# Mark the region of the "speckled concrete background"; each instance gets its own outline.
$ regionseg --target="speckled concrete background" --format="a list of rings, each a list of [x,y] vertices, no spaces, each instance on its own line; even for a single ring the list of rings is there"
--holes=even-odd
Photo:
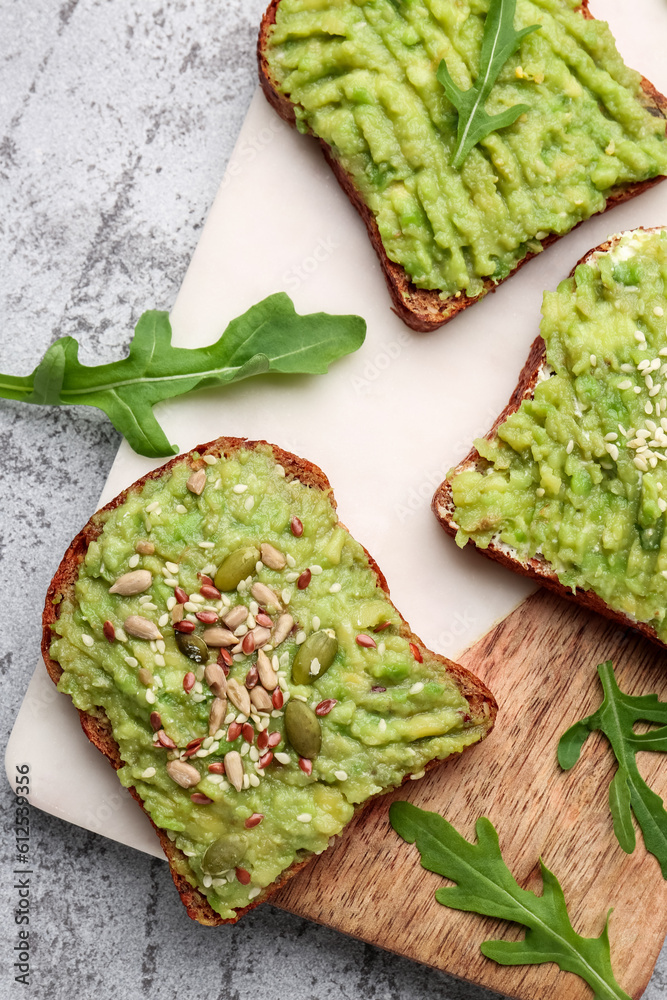
[[[0,0],[0,370],[27,374],[54,338],[70,333],[80,339],[82,361],[111,360],[122,354],[137,316],[147,307],[171,308],[255,87],[254,42],[264,0],[141,0],[64,0]],[[187,919],[165,864],[35,811],[31,815],[31,848],[34,865],[31,925],[32,974],[29,988],[13,983],[14,903],[13,798],[4,780],[0,784],[3,825],[0,874],[0,997],[181,998],[327,1000],[334,997],[401,1000],[428,995],[433,1000],[490,1000],[492,995],[263,905],[235,928],[203,929]],[[39,654],[39,614],[47,585],[67,544],[94,510],[120,439],[103,415],[91,409],[44,410],[1,401],[0,410],[2,543],[0,592],[6,599],[0,648],[2,750]],[[667,998],[667,956],[664,952],[646,998]]]

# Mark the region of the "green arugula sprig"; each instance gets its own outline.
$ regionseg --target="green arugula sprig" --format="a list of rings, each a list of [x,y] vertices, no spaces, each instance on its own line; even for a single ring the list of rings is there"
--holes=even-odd
[[[523,104],[515,105],[498,114],[490,115],[485,111],[485,104],[502,68],[509,58],[518,48],[523,38],[541,26],[536,24],[524,28],[517,32],[514,28],[514,19],[516,0],[491,0],[485,22],[481,50],[479,73],[475,82],[467,91],[462,91],[453,81],[444,60],[440,61],[436,76],[445,89],[446,96],[458,111],[457,143],[452,160],[452,165],[459,169],[473,147],[492,132],[512,124],[529,107]]]
[[[144,312],[137,324],[127,358],[108,364],[87,367],[78,361],[78,342],[72,337],[62,337],[49,348],[31,376],[18,377],[0,374],[0,397],[44,405],[81,404],[101,408],[137,453],[150,457],[164,457],[179,451],[168,442],[152,410],[154,403],[195,390],[219,386],[267,372],[290,374],[325,374],[331,362],[358,349],[365,339],[366,325],[361,317],[320,313],[298,316],[288,295],[279,292],[261,301],[230,323],[220,338],[208,347],[189,349],[172,347],[169,313],[157,311]]]
[[[562,889],[556,877],[540,862],[544,893],[540,896],[519,886],[503,860],[496,831],[492,823],[482,816],[476,823],[477,844],[468,842],[442,817],[436,813],[422,810],[403,800],[390,806],[390,821],[397,833],[409,843],[416,843],[423,867],[457,883],[455,887],[442,887],[434,895],[438,902],[448,907],[515,922],[527,928],[524,940],[514,942],[495,940],[485,941],[480,948],[484,955],[502,965],[533,964],[555,962],[563,970],[577,974],[591,986],[598,1000],[631,1000],[615,980],[611,965],[608,931],[608,913],[604,928],[599,938],[585,938],[577,934],[571,925]]]
[[[663,877],[667,879],[667,815],[661,797],[651,790],[639,773],[635,756],[638,751],[667,751],[667,725],[643,734],[635,734],[633,727],[638,722],[667,723],[667,703],[659,701],[656,695],[630,696],[620,690],[616,681],[611,660],[597,667],[605,698],[596,712],[573,725],[561,737],[558,747],[558,761],[563,770],[569,770],[578,761],[583,745],[591,732],[601,730],[608,739],[618,763],[618,769],[610,785],[609,800],[615,834],[622,849],[630,855],[635,849],[636,837],[632,819],[633,811],[641,829],[646,847],[659,861]]]

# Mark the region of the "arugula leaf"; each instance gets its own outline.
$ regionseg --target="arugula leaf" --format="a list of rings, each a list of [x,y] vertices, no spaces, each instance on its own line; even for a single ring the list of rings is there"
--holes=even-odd
[[[78,342],[72,337],[59,338],[47,351],[32,375],[21,377],[0,374],[0,397],[43,405],[87,404],[102,409],[137,452],[152,458],[166,456],[179,451],[169,443],[151,408],[159,401],[199,389],[218,386],[267,372],[325,374],[331,362],[358,349],[365,339],[366,322],[358,316],[334,316],[324,313],[298,315],[289,296],[281,292],[266,298],[232,321],[217,342],[205,348],[188,349],[172,347],[168,312],[148,311],[139,318],[127,358],[108,364],[87,367],[78,361]]]
[[[641,829],[646,847],[659,861],[663,877],[667,879],[667,815],[661,797],[651,790],[639,773],[635,755],[639,750],[667,752],[667,725],[641,735],[635,734],[633,727],[637,721],[667,723],[667,703],[659,701],[656,695],[630,696],[620,691],[616,681],[611,660],[597,667],[604,693],[602,705],[596,712],[576,723],[563,734],[558,744],[558,761],[563,770],[569,770],[578,761],[582,747],[589,734],[596,730],[602,731],[608,739],[619,766],[609,788],[609,802],[615,834],[622,849],[629,854],[634,851],[636,840],[632,817],[633,811]]]
[[[523,38],[530,33],[540,28],[539,24],[529,26],[517,32],[514,28],[514,19],[516,0],[491,0],[485,22],[481,50],[479,73],[474,85],[466,91],[462,91],[453,81],[447,68],[445,60],[441,60],[436,76],[445,89],[446,96],[458,111],[457,145],[451,163],[456,169],[461,166],[474,146],[492,132],[512,124],[529,107],[523,104],[515,105],[498,114],[490,115],[485,111],[485,104],[502,68],[509,58],[518,48]]]
[[[405,801],[398,801],[390,806],[390,821],[397,833],[409,843],[416,843],[423,867],[455,882],[457,886],[437,889],[435,897],[438,902],[448,907],[515,922],[527,928],[524,940],[516,941],[489,940],[481,944],[481,951],[487,957],[503,965],[534,964],[554,961],[562,970],[576,973],[591,986],[598,1000],[631,1000],[615,980],[611,965],[607,915],[604,928],[599,938],[583,938],[572,929],[561,885],[551,871],[540,861],[544,892],[539,896],[519,886],[503,860],[496,829],[485,816],[476,822],[477,844],[471,843],[459,834],[450,823],[436,813],[422,810]]]

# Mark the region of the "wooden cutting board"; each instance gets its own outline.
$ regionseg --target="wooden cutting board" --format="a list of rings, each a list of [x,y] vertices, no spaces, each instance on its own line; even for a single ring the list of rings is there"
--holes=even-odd
[[[464,836],[473,839],[475,819],[484,814],[498,829],[504,859],[522,887],[541,892],[539,856],[561,881],[574,929],[586,936],[600,935],[608,908],[615,908],[610,923],[612,964],[619,984],[635,999],[643,994],[667,931],[667,887],[655,859],[645,851],[640,833],[635,853],[628,857],[614,840],[607,796],[615,766],[607,741],[599,732],[589,737],[578,764],[568,773],[561,772],[556,759],[557,740],[566,728],[598,707],[602,696],[596,665],[611,657],[621,689],[631,694],[654,693],[667,700],[667,654],[619,626],[540,590],[460,657],[462,663],[486,682],[501,705],[495,729],[487,741],[377,802],[348,828],[342,839],[271,899],[282,908],[476,984],[522,1000],[590,1000],[593,992],[577,976],[560,972],[555,965],[502,967],[480,955],[479,944],[491,936],[514,940],[524,933],[515,925],[445,908],[434,901],[434,893],[444,880],[420,867],[417,849],[403,842],[388,825],[389,802],[400,797],[444,815]],[[640,754],[640,772],[659,795],[667,796],[667,762],[661,754]]]

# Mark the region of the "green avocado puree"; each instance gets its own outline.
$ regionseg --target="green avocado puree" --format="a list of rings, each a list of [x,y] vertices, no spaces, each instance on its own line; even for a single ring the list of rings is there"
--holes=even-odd
[[[178,461],[167,474],[148,481],[114,510],[101,512],[102,534],[90,544],[76,584],[76,600],[62,603],[51,653],[64,670],[59,685],[84,712],[101,706],[110,719],[123,763],[118,775],[123,785],[135,787],[154,823],[164,829],[189,860],[181,872],[202,891],[216,912],[229,919],[305,853],[323,851],[351,818],[355,807],[371,796],[395,786],[408,774],[419,776],[428,762],[460,750],[483,737],[483,720],[471,720],[468,704],[440,661],[424,649],[419,663],[402,632],[400,618],[378,585],[363,548],[339,524],[328,493],[304,485],[277,464],[269,448],[260,446],[205,465],[206,484],[200,496],[185,487],[192,470],[190,462]],[[211,738],[207,732],[213,696],[204,678],[204,664],[196,664],[177,648],[170,610],[177,584],[195,601],[182,606],[200,636],[204,628],[192,613],[208,607],[222,615],[239,603],[258,613],[244,582],[218,600],[200,597],[201,573],[213,576],[227,555],[243,545],[270,543],[288,558],[281,571],[259,563],[250,580],[270,586],[296,622],[290,637],[266,653],[277,670],[284,699],[302,699],[312,709],[329,698],[336,701],[330,713],[320,717],[322,745],[307,775],[284,734],[284,710],[256,714],[249,720],[255,731],[251,746],[240,736],[227,742],[228,726],[241,715],[228,700],[226,720]],[[331,630],[339,645],[332,666],[309,684],[295,685],[290,666],[305,637],[318,630]],[[188,760],[202,775],[196,787],[182,788],[166,773],[167,760],[179,754],[159,747],[149,718],[159,712],[162,728],[181,750],[195,738],[207,737],[197,754]],[[246,787],[237,792],[225,777],[207,770],[233,748],[242,754]],[[131,597],[108,593],[111,585],[132,569],[149,570],[153,581],[145,592]],[[221,839],[230,847],[231,870],[216,877],[202,870],[202,858],[208,846]],[[131,637],[122,628],[128,616],[140,615],[157,625],[163,639],[152,641]],[[257,760],[257,733],[265,728],[281,735],[273,761],[262,769]],[[242,684],[258,655],[237,652],[229,676]],[[105,621],[114,624],[118,638],[110,643],[102,632]],[[153,542],[155,553],[137,556],[137,542]],[[365,648],[356,642],[360,633],[373,637],[377,648]],[[196,684],[188,694],[182,682],[190,670],[196,674]],[[296,581],[307,568],[312,572],[309,585],[301,590]],[[304,524],[300,538],[290,528],[293,516]],[[137,676],[143,667],[154,678],[146,687]],[[245,821],[255,814],[264,815],[259,824],[246,829]],[[234,868],[250,873],[248,885],[237,880]],[[208,805],[191,801],[192,793],[212,799]],[[391,625],[375,634],[374,627],[387,621]]]
[[[667,533],[664,529],[667,497],[667,231],[654,234],[638,231],[625,234],[611,252],[599,253],[544,298],[541,332],[547,347],[547,368],[533,395],[498,428],[497,437],[474,441],[483,460],[481,471],[450,472],[460,546],[470,538],[483,549],[491,542],[512,547],[522,561],[541,553],[566,587],[592,589],[612,608],[654,627],[659,637],[667,643]]]
[[[477,77],[487,0],[280,0],[268,50],[269,67],[278,85],[295,105],[298,126],[325,140],[375,216],[387,257],[403,266],[417,287],[442,290],[442,297],[482,294],[484,279],[503,280],[529,252],[539,252],[548,234],[563,234],[594,213],[602,211],[612,188],[667,173],[667,148],[664,119],[652,116],[641,103],[640,75],[624,65],[606,22],[582,18],[579,0],[517,0],[515,29],[538,24],[504,66],[485,106],[489,115],[521,103],[529,107],[513,125],[492,133],[473,149],[459,171],[450,166],[456,140],[457,116],[435,74],[443,58],[457,87],[467,90]]]

